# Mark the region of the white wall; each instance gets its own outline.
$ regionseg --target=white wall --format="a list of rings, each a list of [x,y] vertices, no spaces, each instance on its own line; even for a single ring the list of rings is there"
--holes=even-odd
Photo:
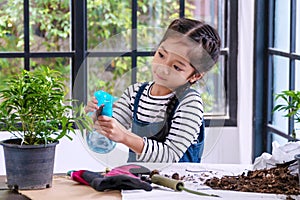
[[[237,119],[238,127],[224,127],[220,129],[215,129],[211,130],[207,133],[205,149],[203,162],[208,163],[237,163],[248,164],[252,162],[252,123],[253,119],[252,115],[253,103],[253,52],[254,34],[253,36],[254,28],[254,0],[250,0],[246,1],[239,1],[239,31],[238,35],[239,39],[238,54],[238,107]]]
[[[252,151],[252,126],[253,74],[253,38],[254,8],[254,0],[250,0],[246,1],[239,1],[239,38],[238,73],[238,127],[206,128],[206,140],[205,149],[202,162],[207,163],[240,163],[247,164],[251,163]],[[101,170],[105,167],[92,157],[83,146],[78,137],[74,137],[73,142],[66,139],[61,141],[56,150],[56,156],[54,172],[61,172],[63,173],[73,169],[78,169]],[[0,174],[5,174],[4,157],[2,147],[0,147]],[[8,137],[10,135],[2,132],[0,135],[0,140]]]
[[[247,164],[252,162],[252,140],[253,136],[252,132],[253,120],[253,68],[254,70],[253,61],[254,35],[254,0],[249,0],[247,1],[239,1],[239,41],[238,72],[238,96],[239,100],[238,109],[238,127],[240,146],[240,163]]]

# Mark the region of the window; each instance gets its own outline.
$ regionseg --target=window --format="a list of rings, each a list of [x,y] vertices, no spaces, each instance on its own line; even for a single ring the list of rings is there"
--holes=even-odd
[[[70,17],[70,5],[68,0],[57,1],[23,0],[7,0],[1,2],[0,21],[0,84],[3,84],[3,78],[12,74],[20,73],[22,69],[32,70],[43,65],[55,69],[62,71],[66,79],[66,89],[70,84],[71,59],[75,56],[75,52],[70,47],[71,28]]]
[[[58,1],[32,0],[17,1],[8,0],[1,4],[4,9],[0,11],[1,22],[0,26],[1,36],[0,43],[2,47],[0,51],[0,76],[4,77],[8,74],[19,73],[21,69],[31,70],[42,65],[47,65],[63,71],[67,81],[66,85],[70,87],[70,95],[85,103],[95,89],[103,88],[118,96],[128,85],[137,81],[148,81],[152,79],[149,70],[151,58],[154,54],[156,46],[161,38],[166,27],[172,19],[180,17],[189,17],[203,20],[215,27],[219,32],[222,39],[222,46],[220,59],[217,65],[209,72],[204,80],[205,88],[200,83],[197,87],[203,91],[203,98],[206,104],[206,125],[211,126],[215,125],[236,126],[237,94],[237,10],[238,6],[236,1],[228,0],[192,0],[186,1],[182,0],[176,1],[165,0],[161,1],[139,1],[135,0],[129,1],[89,0],[77,1],[62,0]]]
[[[292,133],[293,128],[300,129],[292,118],[288,119],[284,116],[285,112],[272,112],[274,106],[279,103],[275,99],[275,95],[285,90],[300,90],[300,63],[300,21],[296,19],[300,19],[300,4],[295,0],[269,0],[265,2],[257,2],[256,7],[257,22],[256,37],[256,59],[255,63],[256,73],[256,104],[255,113],[257,121],[254,122],[256,140],[255,144],[256,156],[265,151],[271,151],[271,142],[276,141],[282,144],[294,139]],[[299,131],[295,138],[300,139]],[[261,17],[267,13],[269,17]]]

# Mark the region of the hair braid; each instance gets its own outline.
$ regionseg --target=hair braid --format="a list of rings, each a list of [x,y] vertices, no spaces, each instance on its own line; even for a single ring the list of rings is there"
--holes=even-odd
[[[196,66],[197,72],[204,72],[209,71],[218,60],[220,52],[221,40],[216,30],[211,26],[201,21],[190,19],[184,18],[180,18],[175,20],[169,25],[168,29],[182,34],[188,37],[198,43],[200,47],[204,49],[210,57],[209,61],[205,56],[199,57],[197,63],[201,63],[201,66]],[[165,41],[169,36],[173,35],[167,31],[161,42]],[[197,59],[196,57],[192,59]]]

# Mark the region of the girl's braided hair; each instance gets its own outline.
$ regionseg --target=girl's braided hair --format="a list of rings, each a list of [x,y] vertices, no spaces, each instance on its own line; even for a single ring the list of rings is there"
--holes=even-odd
[[[219,35],[217,31],[211,26],[201,21],[190,19],[184,18],[180,18],[173,21],[169,26],[161,42],[165,41],[168,37],[172,36],[172,32],[176,32],[186,36],[197,43],[206,52],[207,56],[203,55],[199,56],[199,53],[197,57],[192,59],[197,61],[193,62],[201,66],[193,66],[199,72],[206,72],[210,70],[218,60],[220,52],[221,40]]]

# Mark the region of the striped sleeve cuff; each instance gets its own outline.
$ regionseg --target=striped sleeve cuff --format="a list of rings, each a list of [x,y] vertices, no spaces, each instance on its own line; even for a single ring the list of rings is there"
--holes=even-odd
[[[148,148],[148,139],[145,137],[143,137],[144,145],[142,152],[139,156],[137,153],[136,158],[136,160],[139,161],[144,161]]]

